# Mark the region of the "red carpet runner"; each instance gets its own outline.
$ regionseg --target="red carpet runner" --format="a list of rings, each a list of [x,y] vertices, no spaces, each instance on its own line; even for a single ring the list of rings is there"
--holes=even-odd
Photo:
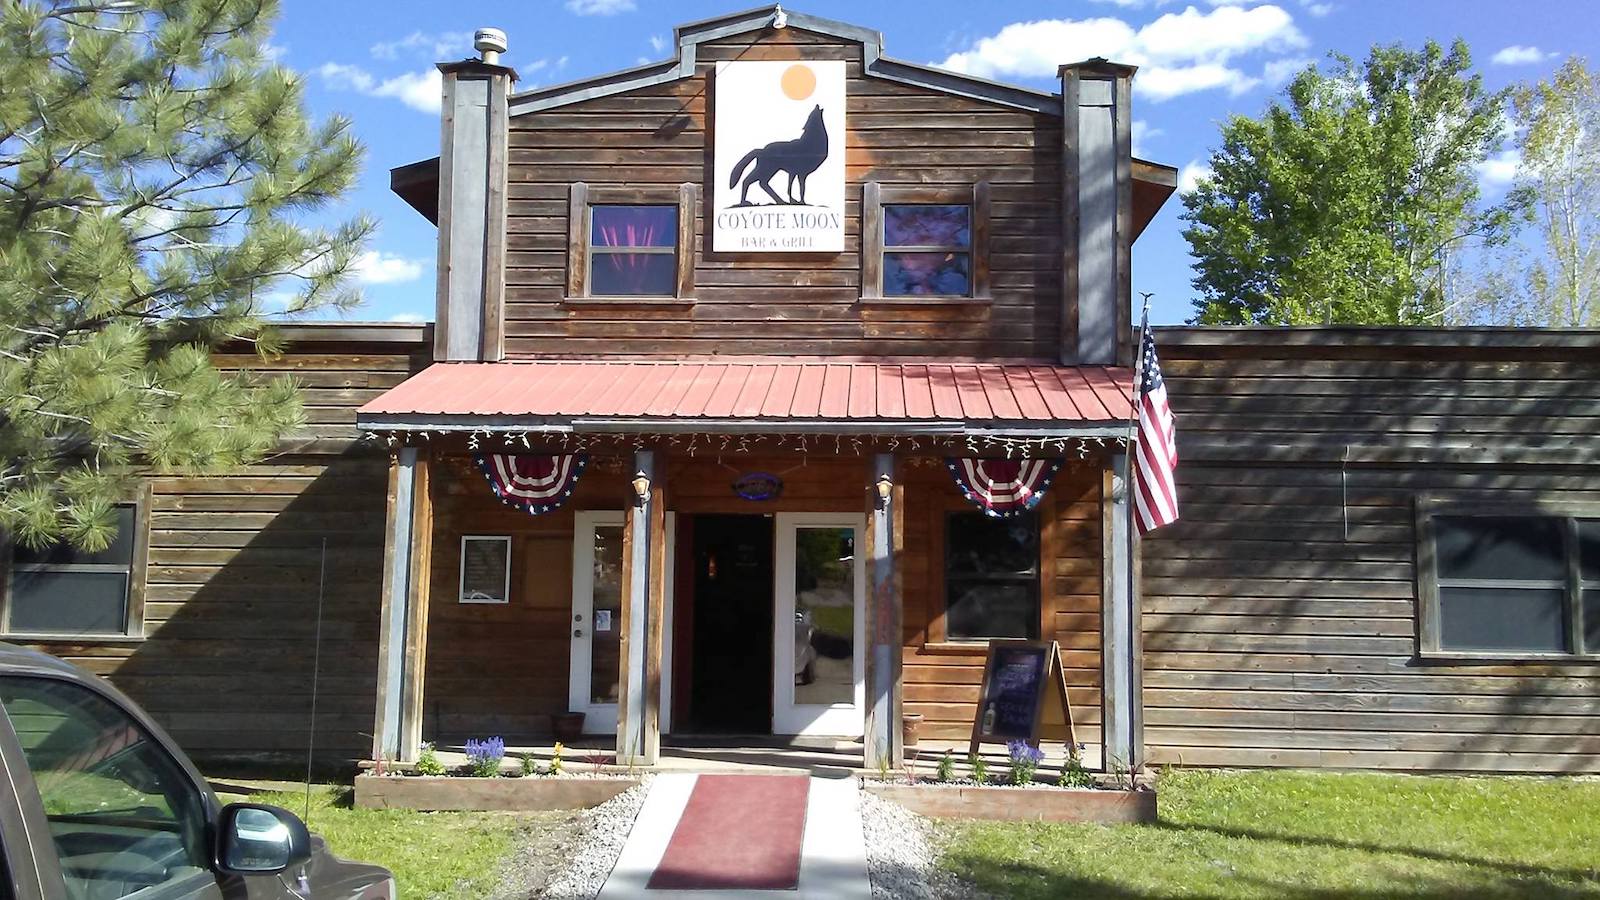
[[[797,888],[808,793],[808,779],[803,776],[775,775],[700,775],[695,784],[662,859],[647,886],[652,889],[719,889],[784,890]]]

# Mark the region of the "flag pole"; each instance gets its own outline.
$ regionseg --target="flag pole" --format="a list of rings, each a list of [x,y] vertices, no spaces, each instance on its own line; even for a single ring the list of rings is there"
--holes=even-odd
[[[1137,425],[1141,400],[1144,355],[1143,346],[1148,329],[1148,316],[1151,298],[1154,293],[1141,292],[1143,303],[1140,327],[1135,348],[1135,357],[1134,376],[1131,397],[1131,408],[1126,439],[1126,446],[1130,454],[1133,452],[1137,434]]]

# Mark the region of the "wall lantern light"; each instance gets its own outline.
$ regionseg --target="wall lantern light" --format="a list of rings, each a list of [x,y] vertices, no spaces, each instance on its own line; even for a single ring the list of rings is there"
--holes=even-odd
[[[651,484],[649,477],[641,470],[631,481],[631,485],[634,491],[636,505],[643,507],[648,501]]]
[[[878,498],[878,504],[880,509],[886,507],[889,501],[893,488],[893,484],[888,474],[880,475],[875,485]]]

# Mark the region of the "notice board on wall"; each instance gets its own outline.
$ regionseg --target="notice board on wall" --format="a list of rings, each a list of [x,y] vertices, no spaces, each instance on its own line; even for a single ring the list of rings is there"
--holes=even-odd
[[[1076,740],[1059,646],[1055,641],[993,640],[989,645],[969,751],[974,754],[981,743],[1021,740],[1037,745],[1047,709],[1053,699],[1059,703],[1070,751],[1076,754]]]

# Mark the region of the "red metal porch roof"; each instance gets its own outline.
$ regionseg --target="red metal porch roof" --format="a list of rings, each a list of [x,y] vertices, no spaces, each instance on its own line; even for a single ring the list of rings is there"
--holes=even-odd
[[[1030,426],[1126,422],[1130,414],[1131,370],[1125,368],[946,362],[860,362],[759,358],[704,361],[569,361],[436,363],[360,408],[358,423],[375,428],[450,420],[466,426],[472,419],[550,423],[592,420],[669,421],[677,426],[745,419],[751,424],[910,424],[928,422]]]

